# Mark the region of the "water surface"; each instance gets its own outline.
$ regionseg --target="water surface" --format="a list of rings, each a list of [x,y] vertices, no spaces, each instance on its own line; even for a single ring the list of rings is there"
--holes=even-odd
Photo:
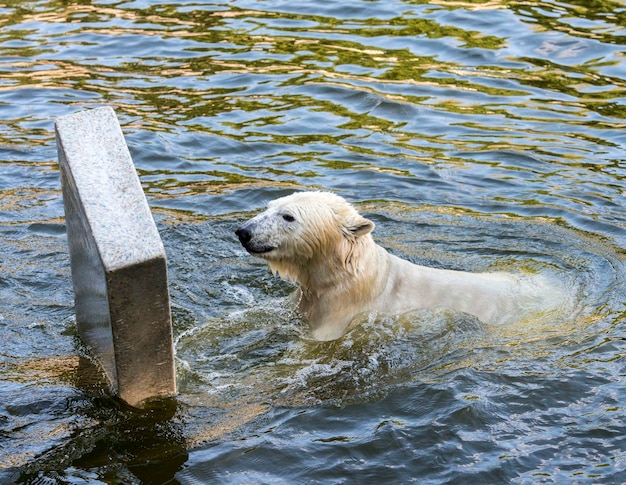
[[[626,477],[624,292],[626,100],[626,7],[622,2],[414,1],[126,1],[62,2],[51,0],[0,4],[0,269],[0,479],[12,483],[361,483],[375,480],[400,483],[621,483]],[[72,291],[53,123],[57,117],[106,104],[115,108],[168,253],[180,397],[170,408],[137,414],[112,399],[74,334]],[[272,199],[302,189],[331,190],[347,198],[377,224],[375,236],[391,252],[415,262],[449,269],[543,273],[561,281],[573,295],[561,311],[515,325],[488,327],[467,316],[439,310],[366,320],[337,342],[315,343],[287,302],[292,286],[273,277],[264,263],[244,253],[232,231]]]

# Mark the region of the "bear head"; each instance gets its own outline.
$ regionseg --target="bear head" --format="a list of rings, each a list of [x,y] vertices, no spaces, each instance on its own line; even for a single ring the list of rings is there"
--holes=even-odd
[[[371,241],[370,233],[374,228],[374,223],[363,217],[343,198],[330,192],[312,191],[310,192],[299,192],[271,201],[263,212],[243,224],[235,231],[243,247],[251,254],[266,259],[271,269],[287,279],[302,282],[302,274],[322,270],[323,266],[334,265],[344,269],[350,269],[355,246],[366,240]]]

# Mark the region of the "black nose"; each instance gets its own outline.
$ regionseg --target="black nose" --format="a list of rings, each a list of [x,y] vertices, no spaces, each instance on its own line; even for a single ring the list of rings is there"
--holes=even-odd
[[[249,230],[242,227],[239,227],[235,232],[239,239],[242,244],[246,244],[247,243],[251,240],[252,236],[251,232]]]

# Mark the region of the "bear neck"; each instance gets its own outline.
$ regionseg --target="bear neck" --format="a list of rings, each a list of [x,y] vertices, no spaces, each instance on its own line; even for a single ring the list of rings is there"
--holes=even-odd
[[[378,246],[369,234],[351,241],[345,251],[333,252],[321,252],[300,268],[295,279],[300,288],[299,309],[312,326],[325,324],[328,320],[347,326],[358,313],[367,310],[367,306],[384,290],[389,265],[387,253],[382,247]],[[341,309],[338,315],[337,308]]]

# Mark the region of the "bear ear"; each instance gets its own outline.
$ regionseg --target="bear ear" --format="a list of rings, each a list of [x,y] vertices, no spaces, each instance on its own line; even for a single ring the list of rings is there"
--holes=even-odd
[[[359,217],[351,221],[347,224],[346,229],[355,237],[359,237],[367,234],[373,231],[375,224],[368,219],[359,216]]]

